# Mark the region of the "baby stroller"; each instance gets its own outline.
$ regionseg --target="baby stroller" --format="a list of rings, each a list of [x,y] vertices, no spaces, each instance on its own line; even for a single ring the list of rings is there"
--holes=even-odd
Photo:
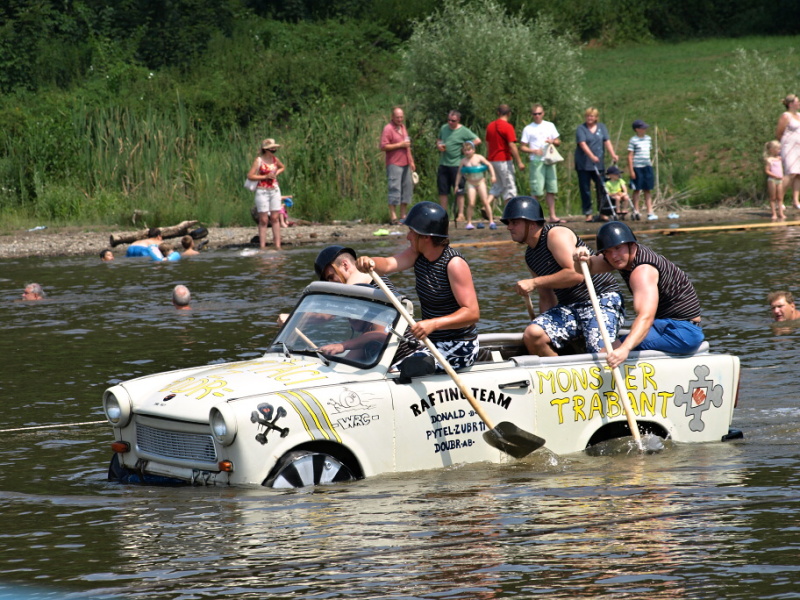
[[[607,220],[602,218],[604,216],[608,217],[609,220],[614,221],[620,220],[616,212],[614,202],[608,193],[605,187],[605,178],[598,169],[597,165],[595,163],[594,170],[600,184],[601,192],[602,195],[600,203],[598,220]]]

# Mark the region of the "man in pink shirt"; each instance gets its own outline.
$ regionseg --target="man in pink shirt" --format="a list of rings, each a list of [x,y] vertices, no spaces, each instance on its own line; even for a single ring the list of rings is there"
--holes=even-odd
[[[486,133],[486,138],[488,146],[488,152],[487,159],[491,162],[496,174],[496,183],[491,186],[488,199],[489,204],[493,206],[495,198],[501,198],[505,201],[517,195],[513,157],[521,171],[526,167],[520,157],[516,144],[517,139],[514,128],[508,121],[511,113],[509,106],[502,103],[497,109],[498,118],[487,126]]]
[[[380,148],[385,154],[386,167],[388,183],[388,202],[391,224],[401,223],[405,218],[407,208],[411,201],[413,193],[413,185],[412,174],[416,169],[411,149],[411,141],[404,123],[404,113],[401,107],[393,107],[391,121],[384,127],[380,141]],[[396,205],[400,205],[400,221],[398,221],[395,209]]]

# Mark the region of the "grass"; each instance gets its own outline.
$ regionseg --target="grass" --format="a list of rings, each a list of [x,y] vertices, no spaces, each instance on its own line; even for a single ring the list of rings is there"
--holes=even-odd
[[[674,183],[673,192],[688,192],[706,202],[723,201],[737,189],[744,190],[746,196],[762,202],[763,177],[742,152],[733,150],[731,140],[722,135],[709,133],[710,128],[692,121],[689,107],[701,105],[706,101],[709,83],[717,77],[716,68],[732,64],[737,47],[757,52],[785,74],[783,94],[798,93],[796,82],[800,67],[800,53],[791,50],[800,47],[800,36],[786,37],[754,37],[629,46],[611,49],[589,48],[584,52],[583,63],[586,70],[586,95],[599,110],[621,157],[627,154],[627,141],[632,134],[631,124],[634,119],[643,119],[661,134],[659,149]],[[779,96],[774,98],[774,124],[784,109]],[[752,156],[760,155],[761,146],[747,150]],[[773,137],[772,131],[764,131],[763,142]],[[721,121],[736,115],[719,115]],[[739,186],[731,185],[730,179],[741,182]]]

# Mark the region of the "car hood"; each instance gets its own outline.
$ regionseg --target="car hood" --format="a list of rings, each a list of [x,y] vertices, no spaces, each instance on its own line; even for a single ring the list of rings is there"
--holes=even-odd
[[[135,413],[194,422],[208,423],[209,408],[219,403],[293,389],[346,384],[355,380],[364,381],[383,379],[384,375],[380,366],[372,370],[365,370],[334,362],[326,366],[317,358],[295,355],[289,358],[279,354],[269,354],[260,358],[247,361],[179,370],[140,378],[119,384],[130,396],[133,409]]]

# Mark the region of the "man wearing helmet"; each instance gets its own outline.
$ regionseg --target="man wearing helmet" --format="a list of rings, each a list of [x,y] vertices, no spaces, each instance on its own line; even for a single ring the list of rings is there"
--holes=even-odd
[[[604,344],[582,274],[574,268],[573,253],[576,248],[586,248],[584,241],[568,228],[560,224],[546,223],[540,203],[532,197],[518,196],[508,201],[501,220],[507,227],[513,241],[526,245],[525,261],[533,277],[517,281],[516,292],[525,297],[535,290],[539,292],[539,308],[542,313],[532,321],[523,334],[523,341],[529,353],[541,356],[554,356],[567,349],[573,341],[583,337],[587,352],[599,352]],[[618,285],[609,273],[592,277],[610,337],[614,340],[624,317],[624,308]]]
[[[449,246],[448,229],[449,220],[446,210],[436,203],[425,201],[413,206],[406,217],[405,224],[409,229],[407,236],[409,247],[392,257],[358,257],[357,268],[366,274],[371,270],[383,275],[413,268],[416,276],[416,291],[420,302],[422,317],[411,330],[414,336],[421,340],[429,337],[453,369],[468,367],[474,363],[478,351],[477,330],[475,326],[480,316],[479,308],[470,268],[460,253]],[[425,346],[416,351],[414,355],[431,355]]]
[[[677,354],[687,354],[696,351],[705,337],[700,324],[701,314],[698,296],[687,275],[673,263],[645,246],[638,243],[634,234],[627,225],[617,222],[610,222],[600,228],[596,240],[598,254],[592,257],[586,248],[577,248],[573,254],[576,265],[581,261],[588,262],[591,273],[607,273],[618,270],[631,291],[636,315],[629,334],[607,356],[607,362],[612,368],[617,367],[625,361],[632,350],[657,350]]]

